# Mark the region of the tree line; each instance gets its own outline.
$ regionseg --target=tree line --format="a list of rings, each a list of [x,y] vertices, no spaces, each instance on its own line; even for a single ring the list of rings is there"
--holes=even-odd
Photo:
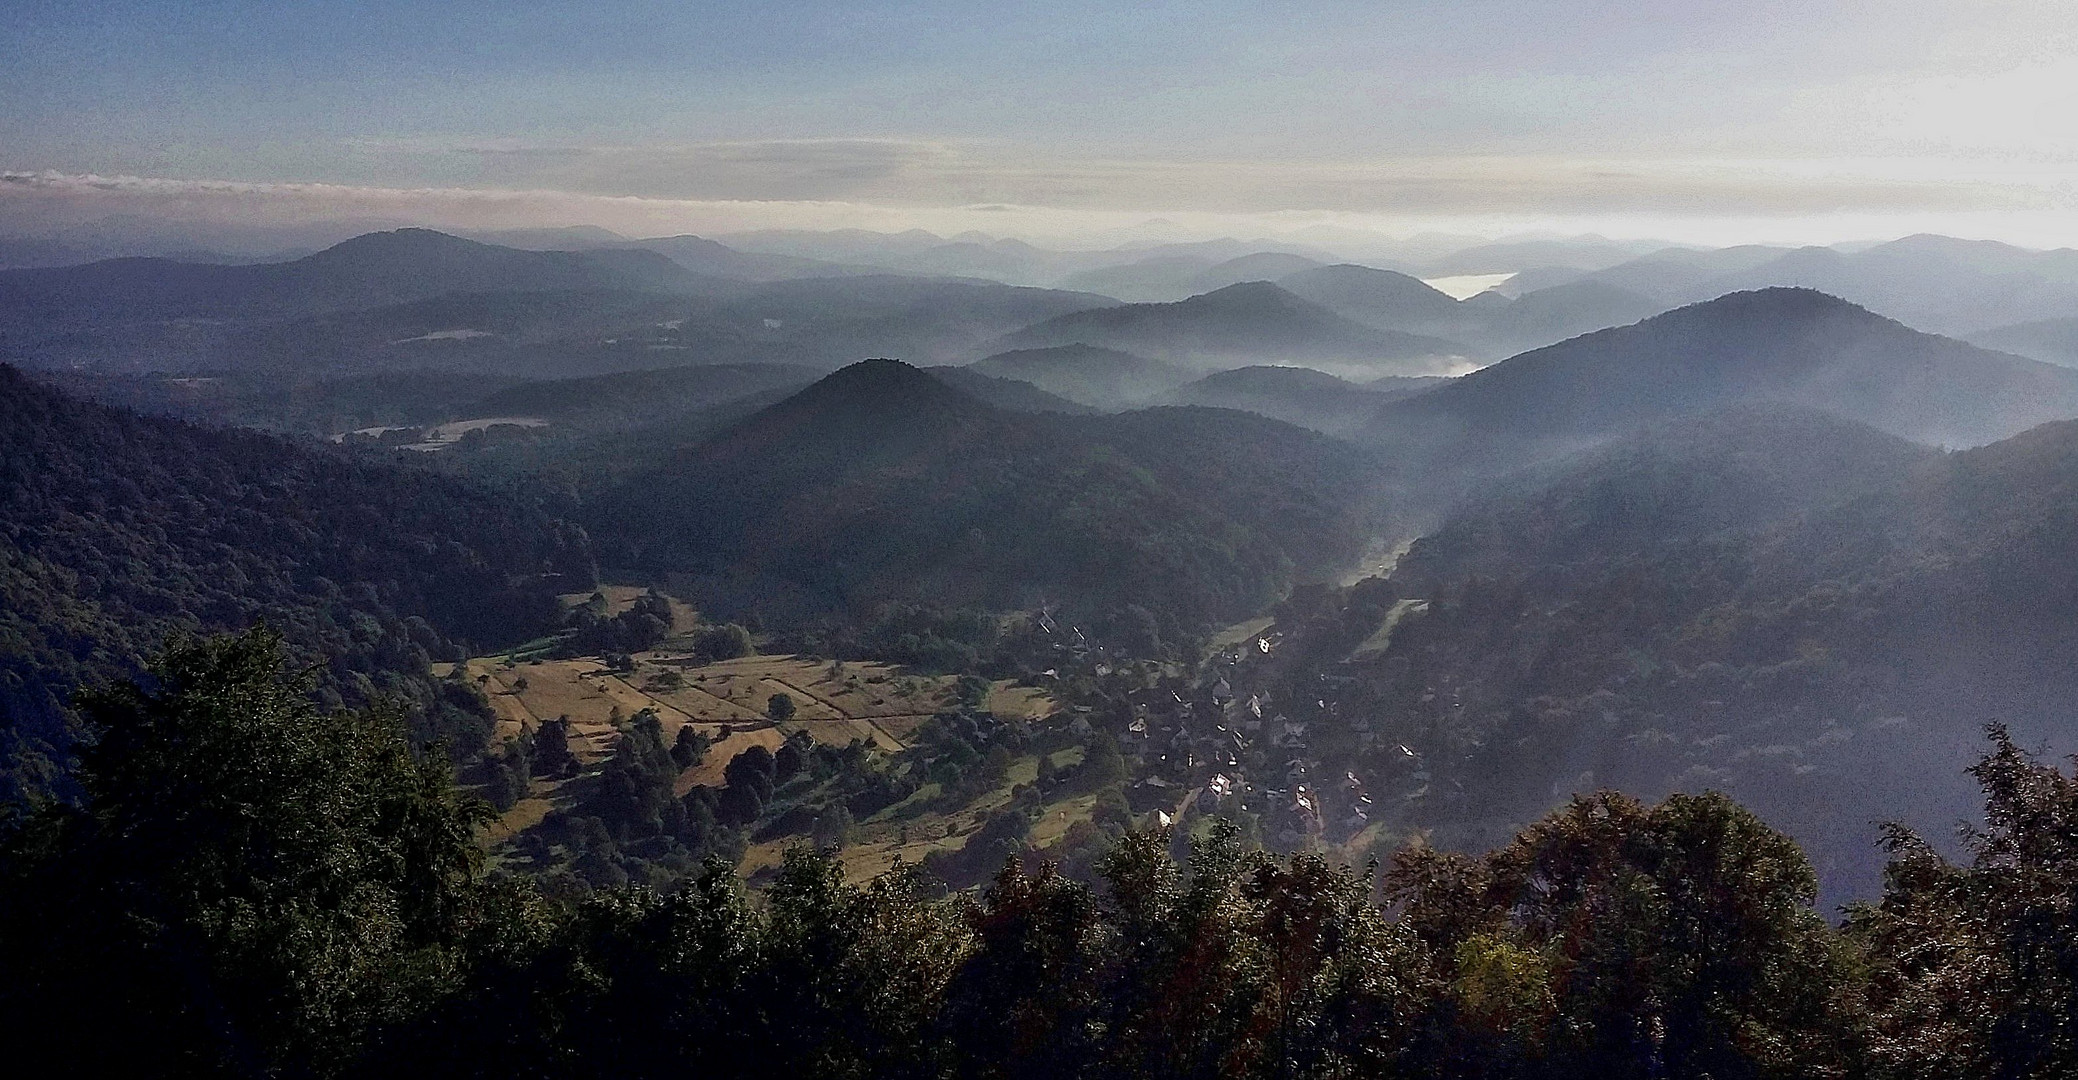
[[[479,647],[517,644],[555,630],[566,617],[555,596],[595,584],[586,534],[521,497],[382,459],[247,431],[212,429],[72,399],[0,364],[0,792],[37,787],[62,771],[73,741],[68,697],[79,687],[134,673],[169,634],[231,631],[264,620],[281,629],[292,655],[319,669],[318,692],[333,704],[364,707],[381,698],[405,703],[417,741],[444,741],[459,758],[482,748],[494,718],[479,696],[430,676],[429,662],[459,660]]]
[[[811,847],[796,848],[771,886],[751,894],[720,861],[673,892],[628,887],[558,895],[487,866],[476,834],[488,810],[453,786],[445,759],[414,754],[397,716],[315,705],[307,675],[290,675],[279,636],[265,630],[172,646],[141,680],[84,694],[79,707],[97,737],[80,755],[78,800],[11,808],[0,831],[0,1017],[16,1060],[80,1075],[359,1076],[363,1075],[963,1077],[2054,1077],[2078,1072],[2078,782],[1990,729],[1990,749],[1973,768],[1987,809],[1960,862],[1895,829],[1884,896],[1831,924],[1814,909],[1815,875],[1797,845],[1722,795],[1678,795],[1652,806],[1613,792],[1578,798],[1484,856],[1409,847],[1380,869],[1251,851],[1218,823],[1179,861],[1164,830],[1128,832],[1101,861],[1097,886],[1012,860],[979,892],[947,894],[910,867],[858,884]]]

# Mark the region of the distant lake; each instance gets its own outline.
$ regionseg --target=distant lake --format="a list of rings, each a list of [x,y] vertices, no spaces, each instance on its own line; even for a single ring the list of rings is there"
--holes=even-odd
[[[1512,273],[1458,275],[1423,279],[1426,284],[1456,299],[1462,300],[1500,286],[1516,275]]]

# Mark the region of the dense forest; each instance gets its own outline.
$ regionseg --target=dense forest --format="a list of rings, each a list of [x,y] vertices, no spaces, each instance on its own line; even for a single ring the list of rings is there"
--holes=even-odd
[[[1944,447],[1978,446],[2078,413],[2078,373],[2053,365],[1990,351],[1922,332],[1832,296],[1804,288],[1772,288],[1720,296],[1629,325],[1601,330],[1514,356],[1424,392],[1387,404],[1371,420],[1363,435],[1409,465],[1409,490],[1427,487],[1457,496],[1446,476],[1488,479],[1680,417],[1744,404],[1791,403],[1832,413],[1923,444]]]
[[[1878,821],[1899,816],[1939,835],[1968,810],[1973,795],[1949,765],[1967,750],[1979,722],[2002,720],[2035,741],[2071,745],[2073,573],[2072,477],[2078,476],[2078,425],[2052,424],[1988,447],[1944,455],[1832,416],[1774,405],[1675,422],[1509,482],[1414,543],[1387,579],[1292,609],[1286,653],[1255,678],[1287,699],[1300,694],[1376,725],[1372,748],[1349,757],[1363,775],[1426,791],[1406,812],[1448,842],[1481,847],[1570,792],[1608,786],[1647,796],[1713,787],[1730,792],[1807,845],[1837,901],[1874,890],[1882,868],[1868,844]],[[1400,618],[1379,647],[1360,647],[1397,607]]]
[[[0,1020],[25,1067],[98,1075],[768,1076],[849,1077],[1789,1077],[2065,1076],[2078,1066],[2068,1020],[2078,996],[2071,922],[2078,782],[2019,751],[2000,728],[1974,769],[1985,811],[1965,861],[1948,862],[1905,829],[1892,830],[1884,895],[1833,927],[1812,908],[1816,878],[1795,844],[1722,795],[1681,795],[1653,805],[1608,792],[1577,798],[1484,856],[1408,848],[1381,870],[1248,851],[1217,827],[1177,861],[1165,830],[1130,833],[1101,860],[1097,887],[1010,861],[981,894],[944,896],[910,868],[858,885],[812,848],[800,847],[762,895],[746,895],[723,864],[673,892],[619,888],[562,896],[487,870],[471,833],[485,811],[448,784],[443,761],[414,756],[394,715],[317,709],[271,632],[178,645],[153,664],[149,687],[116,683],[82,699],[98,739],[81,761],[82,799],[8,816],[0,842]]]
[[[488,712],[468,689],[430,679],[428,661],[456,659],[475,647],[517,643],[560,624],[556,593],[589,589],[594,577],[585,533],[506,493],[380,459],[250,432],[215,430],[73,400],[0,366],[0,724],[15,772],[66,748],[66,699],[76,687],[131,673],[171,635],[242,629],[260,620],[276,627],[303,662],[321,666],[320,692],[326,702],[365,705],[384,695],[411,701],[418,739],[446,739],[456,751],[479,748],[488,731]]]
[[[764,622],[795,621],[832,609],[869,613],[882,603],[918,601],[1006,610],[1061,604],[1098,614],[1136,605],[1199,632],[1219,620],[1245,617],[1296,578],[1354,559],[1364,535],[1364,457],[1312,433],[1248,414],[1202,409],[1158,409],[1111,418],[1013,413],[994,408],[904,363],[877,359],[855,365],[680,452],[654,471],[637,474],[587,507],[587,524],[609,569],[673,580],[706,607],[729,615],[756,610]]]

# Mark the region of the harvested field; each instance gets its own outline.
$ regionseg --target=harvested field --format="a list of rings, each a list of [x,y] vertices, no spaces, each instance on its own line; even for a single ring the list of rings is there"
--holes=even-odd
[[[668,647],[635,656],[632,671],[613,671],[597,658],[513,661],[503,656],[468,660],[462,675],[484,691],[499,719],[493,740],[529,733],[547,720],[568,718],[572,750],[585,770],[595,769],[618,748],[622,724],[646,708],[657,712],[667,744],[688,724],[712,741],[704,760],[679,775],[673,788],[682,796],[696,785],[722,787],[728,762],[755,745],[775,751],[797,732],[838,747],[862,740],[888,753],[903,750],[919,728],[939,712],[959,707],[957,678],[917,675],[886,664],[816,660],[788,655],[762,655],[709,663]],[[1011,786],[1036,779],[1037,760],[1026,756],[1015,761],[1003,785],[951,813],[916,813],[936,797],[936,784],[860,823],[842,857],[848,876],[858,880],[883,871],[898,859],[915,863],[931,851],[958,849],[990,810],[1009,802]],[[569,798],[561,789],[579,781],[535,782],[532,794],[487,826],[487,840],[507,840],[536,824]],[[1054,701],[1041,690],[999,682],[991,687],[984,706],[996,714],[1037,720],[1055,711]],[[787,847],[806,838],[791,836],[751,845],[738,871],[748,877],[772,872]],[[782,692],[794,701],[794,715],[777,723],[768,716],[770,698]],[[634,589],[608,592],[609,604],[623,609],[640,593]]]
[[[486,826],[486,836],[494,842],[509,840],[523,831],[540,823],[553,808],[553,801],[544,793],[521,800]]]
[[[1077,823],[1089,820],[1097,800],[1096,795],[1084,795],[1049,807],[1043,816],[1035,822],[1030,837],[1030,842],[1042,848],[1059,842],[1071,827]]]
[[[715,746],[698,773],[712,768],[714,776],[680,783],[718,783],[720,766],[753,743],[774,748],[796,731],[836,746],[862,739],[888,752],[902,749],[918,727],[937,713],[957,706],[955,678],[914,675],[884,664],[811,660],[789,655],[761,655],[703,664],[687,654],[666,650],[637,655],[633,672],[613,672],[597,659],[539,660],[510,664],[497,656],[468,660],[465,674],[484,690],[499,718],[494,741],[531,731],[545,720],[568,717],[578,760],[589,767],[611,754],[620,737],[614,725],[650,708],[659,715],[667,742],[688,722],[715,740],[725,724],[735,733]],[[991,689],[985,707],[1001,715],[1031,719],[1049,715],[1056,706],[1043,691],[1001,682]],[[766,711],[772,697],[782,692],[795,702],[794,716],[774,726]],[[608,594],[613,603],[632,602],[632,595]]]
[[[709,729],[702,725],[702,731],[715,740],[704,760],[698,765],[680,774],[675,787],[676,793],[682,796],[694,786],[724,787],[723,774],[727,764],[737,755],[756,745],[775,752],[785,741],[786,734],[770,724],[759,728],[733,730],[727,738],[718,738],[719,728]]]

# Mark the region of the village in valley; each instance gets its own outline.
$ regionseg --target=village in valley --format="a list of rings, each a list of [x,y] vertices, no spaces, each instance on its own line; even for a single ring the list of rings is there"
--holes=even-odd
[[[693,811],[608,828],[614,860],[641,870],[641,851],[679,851],[674,873],[693,855],[730,859],[753,880],[776,867],[787,848],[804,842],[837,851],[849,876],[862,881],[902,863],[923,864],[957,887],[983,880],[1010,854],[1087,868],[1094,853],[1127,827],[1171,827],[1181,843],[1222,816],[1273,850],[1330,850],[1358,859],[1406,842],[1390,830],[1378,798],[1414,805],[1427,796],[1429,777],[1418,750],[1336,699],[1347,675],[1295,676],[1285,650],[1302,642],[1266,616],[1232,626],[1204,643],[1196,660],[1136,656],[1047,608],[1009,617],[991,673],[930,671],[883,661],[755,650],[748,636],[715,654],[715,629],[683,602],[637,587],[609,586],[564,601],[608,621],[650,610],[671,623],[660,639],[630,654],[570,655],[569,641],[548,641],[435,669],[483,694],[498,718],[482,788],[500,811],[487,836],[504,859],[582,869],[599,831],[570,823],[616,816],[598,801],[646,744],[669,755],[651,782]],[[607,859],[593,857],[591,875],[618,880]],[[731,785],[766,788],[754,802],[730,794]],[[1374,634],[1351,657],[1358,660],[1381,652]],[[1410,610],[1396,604],[1379,635]]]

